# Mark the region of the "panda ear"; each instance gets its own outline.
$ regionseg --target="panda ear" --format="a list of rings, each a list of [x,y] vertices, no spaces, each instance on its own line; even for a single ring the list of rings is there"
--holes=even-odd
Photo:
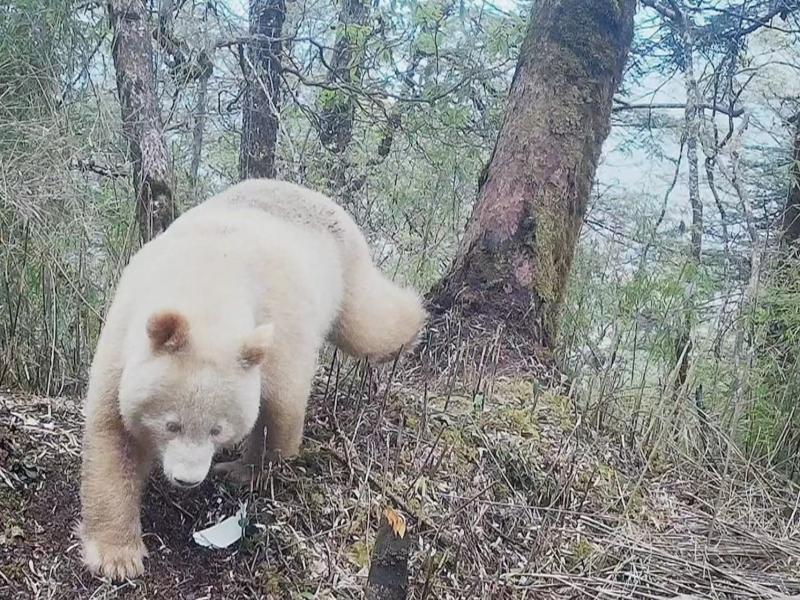
[[[189,324],[184,316],[174,311],[161,311],[154,314],[148,319],[146,328],[153,352],[175,352],[185,347],[188,342]]]
[[[257,327],[245,338],[240,349],[238,360],[240,365],[245,369],[249,369],[262,363],[273,341],[274,335],[274,327],[272,323],[268,323]]]

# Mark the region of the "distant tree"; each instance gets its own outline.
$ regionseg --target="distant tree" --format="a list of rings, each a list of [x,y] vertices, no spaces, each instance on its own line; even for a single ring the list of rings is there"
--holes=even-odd
[[[143,0],[109,0],[108,9],[114,32],[112,52],[116,75],[117,89],[121,107],[123,132],[127,142],[129,156],[133,169],[133,182],[137,200],[136,212],[142,241],[147,241],[165,230],[175,217],[176,213],[170,156],[163,135],[154,83],[152,34],[148,16],[148,8]]]
[[[489,319],[527,336],[532,341],[549,347],[553,341],[574,251],[582,225],[601,148],[609,132],[613,96],[617,90],[632,40],[636,0],[542,0],[534,5],[512,83],[506,115],[489,162],[483,174],[478,199],[452,267],[432,293],[434,303],[442,310],[457,307],[461,314]]]
[[[790,183],[783,215],[782,238],[782,243],[793,252],[797,252],[797,243],[800,238],[800,112],[794,118],[794,135],[792,159],[790,170]]]
[[[250,39],[244,56],[245,96],[242,118],[242,138],[240,150],[240,175],[242,179],[253,177],[274,177],[276,172],[275,165],[275,156],[278,133],[281,98],[280,89],[281,79],[282,31],[286,13],[285,0],[250,0],[249,11],[249,27]]]
[[[369,13],[369,4],[361,0],[341,0],[337,37],[330,61],[328,79],[332,89],[325,90],[322,96],[320,119],[320,139],[324,145],[337,153],[343,152],[351,142],[355,104],[351,87],[357,82],[363,55],[363,45],[359,42],[364,36],[364,31]]]

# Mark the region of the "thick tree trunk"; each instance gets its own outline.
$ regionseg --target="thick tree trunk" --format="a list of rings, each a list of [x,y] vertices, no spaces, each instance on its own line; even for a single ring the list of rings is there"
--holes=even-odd
[[[602,145],[609,132],[613,96],[618,87],[632,38],[636,0],[542,0],[535,3],[511,87],[507,113],[480,188],[479,196],[451,270],[432,293],[433,302],[443,310],[457,305],[463,314],[495,319],[536,342],[548,347],[553,341],[573,255],[583,220]]]
[[[365,0],[342,0],[339,16],[339,26],[327,80],[333,87],[340,88],[334,91],[328,89],[321,95],[320,130],[320,139],[324,145],[334,152],[341,153],[349,146],[352,136],[354,113],[354,102],[352,92],[349,88],[357,81],[362,58],[361,47],[362,28],[366,24],[369,13],[369,6]]]
[[[795,130],[790,179],[790,188],[787,197],[783,216],[781,244],[792,254],[797,254],[797,247],[800,236],[800,112],[795,117]]]
[[[123,133],[127,141],[129,157],[133,166],[133,182],[137,200],[137,216],[142,240],[147,241],[161,232],[172,222],[176,213],[174,200],[172,172],[168,149],[164,140],[155,90],[155,75],[153,67],[153,48],[147,8],[143,0],[109,0],[109,13],[114,32],[112,51],[122,116]]]
[[[252,177],[275,177],[275,157],[279,120],[282,42],[281,38],[285,14],[285,0],[250,0],[249,11],[249,29],[252,39],[248,44],[245,70],[246,86],[243,114],[243,128],[240,152],[240,177],[244,179]]]

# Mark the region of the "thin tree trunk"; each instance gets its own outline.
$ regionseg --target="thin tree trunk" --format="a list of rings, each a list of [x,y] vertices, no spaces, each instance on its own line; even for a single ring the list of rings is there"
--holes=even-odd
[[[693,25],[682,12],[676,12],[673,19],[681,37],[683,47],[685,88],[687,97],[685,111],[685,135],[689,176],[689,198],[692,211],[692,221],[690,229],[690,256],[695,268],[691,270],[694,278],[694,272],[701,263],[702,257],[703,227],[703,206],[700,194],[698,146],[702,120],[701,103],[694,65],[694,44]],[[692,325],[694,318],[694,285],[691,281],[685,292],[685,311],[677,337],[675,349],[675,358],[677,366],[677,376],[674,383],[673,398],[676,413],[678,396],[685,386],[692,352]]]
[[[320,128],[319,135],[323,144],[335,153],[340,154],[348,147],[352,139],[352,134],[355,104],[350,88],[359,78],[362,55],[360,42],[362,29],[367,21],[369,13],[369,6],[365,0],[342,0],[339,16],[339,26],[327,80],[332,86],[341,88],[334,91],[327,90],[321,95]]]
[[[619,85],[632,38],[636,0],[543,0],[535,2],[512,83],[506,116],[480,187],[478,199],[453,265],[447,275],[432,292],[432,300],[442,311],[457,306],[462,314],[501,323],[535,343],[550,346],[553,341],[574,252],[585,213],[602,145],[609,132],[612,98]]]
[[[148,241],[166,229],[176,216],[170,156],[164,138],[155,91],[155,75],[153,65],[153,48],[147,8],[143,0],[110,0],[108,5],[110,19],[115,33],[112,45],[112,54],[116,72],[116,80],[121,109],[123,134],[127,142],[129,158],[133,166],[133,184],[137,199],[136,212],[142,241]]]
[[[751,261],[749,278],[743,293],[739,310],[740,317],[733,348],[733,378],[731,388],[731,407],[729,427],[732,437],[745,408],[745,402],[750,394],[750,385],[749,378],[755,358],[756,344],[752,313],[756,305],[762,269],[765,246],[756,224],[756,218],[748,192],[741,175],[739,156],[734,150],[730,155],[730,164],[728,169],[721,161],[719,165],[720,171],[732,186],[739,200],[741,211],[745,218],[746,229],[751,242]],[[749,115],[746,115],[737,135],[740,139],[749,126]]]
[[[240,152],[240,178],[244,179],[254,177],[275,177],[275,156],[279,122],[282,43],[281,39],[285,13],[285,0],[250,0],[249,11],[249,32],[254,39],[248,43],[245,72],[246,86],[243,114],[243,128]]]
[[[790,189],[786,201],[783,217],[781,242],[784,247],[790,250],[790,254],[795,254],[798,239],[800,239],[800,113],[794,117],[795,128],[791,169],[790,174]]]
[[[207,93],[209,78],[212,70],[208,70],[198,82],[197,99],[197,104],[195,109],[192,139],[191,161],[190,168],[190,177],[192,190],[196,189],[199,168],[202,157],[202,150],[206,117]]]
[[[699,176],[698,141],[700,135],[701,123],[701,105],[695,72],[693,56],[694,50],[694,39],[692,25],[682,16],[682,32],[685,66],[685,75],[687,99],[685,115],[687,159],[689,172],[689,196],[692,213],[691,238],[691,251],[692,257],[699,265],[702,255],[703,227],[703,205],[700,195]]]

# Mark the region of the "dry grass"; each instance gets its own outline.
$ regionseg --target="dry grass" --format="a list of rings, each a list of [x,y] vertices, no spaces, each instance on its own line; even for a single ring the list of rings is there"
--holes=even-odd
[[[437,390],[419,388],[417,374],[400,369],[371,370],[334,361],[319,374],[303,455],[266,476],[263,489],[240,494],[213,480],[190,494],[173,490],[154,477],[145,502],[144,522],[150,554],[144,578],[117,586],[88,576],[81,568],[71,526],[77,515],[80,413],[75,401],[4,394],[0,398],[0,598],[361,598],[380,510],[388,504],[406,516],[415,539],[410,566],[412,598],[674,598],[682,595],[707,598],[785,598],[800,594],[800,542],[796,542],[798,494],[775,475],[732,458],[725,464],[663,450],[645,452],[633,441],[589,430],[571,399],[518,378],[484,376],[480,383],[451,380]],[[253,527],[244,542],[227,551],[208,551],[192,544],[190,532],[233,512],[246,496]]]

